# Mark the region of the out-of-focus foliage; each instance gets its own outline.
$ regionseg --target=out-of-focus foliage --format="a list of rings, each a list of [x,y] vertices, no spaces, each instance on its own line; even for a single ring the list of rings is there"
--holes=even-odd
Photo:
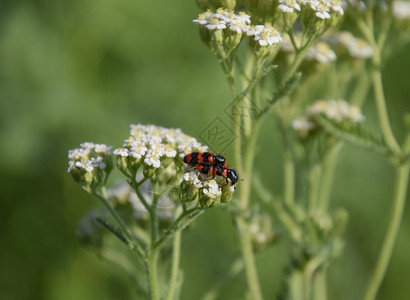
[[[103,261],[79,245],[74,234],[77,223],[84,214],[98,203],[78,187],[66,173],[67,151],[84,141],[103,142],[119,147],[130,123],[140,123],[182,128],[188,134],[196,136],[218,115],[226,119],[223,111],[230,101],[229,91],[216,60],[200,42],[196,27],[190,22],[199,12],[194,1],[136,1],[124,0],[114,1],[42,0],[38,1],[9,1],[3,5],[0,14],[0,143],[2,147],[0,158],[0,241],[0,299],[134,299],[132,288],[121,269]],[[393,172],[389,165],[380,161],[376,155],[361,150],[345,147],[338,168],[332,205],[345,207],[350,212],[350,222],[347,229],[345,254],[330,270],[330,299],[356,299],[361,296],[373,267],[389,214]],[[200,219],[192,229],[184,234],[182,256],[185,281],[181,299],[196,299],[218,280],[238,253],[236,233],[227,213],[216,209]],[[410,46],[401,51],[386,65],[384,78],[387,103],[394,130],[400,138],[404,135],[401,114],[410,110],[408,76]],[[407,283],[410,273],[409,238],[410,230],[409,213],[407,209],[388,273],[380,292],[380,299],[407,299],[410,289]],[[281,193],[282,174],[280,142],[273,120],[264,123],[256,165],[264,184],[277,194]],[[278,290],[278,278],[282,275],[285,258],[289,255],[287,241],[283,240],[278,245],[258,255],[257,260],[265,299],[272,299]],[[236,299],[243,295],[244,279],[242,275],[233,280],[222,292],[223,299]],[[364,108],[370,128],[374,123],[374,107],[370,98]]]

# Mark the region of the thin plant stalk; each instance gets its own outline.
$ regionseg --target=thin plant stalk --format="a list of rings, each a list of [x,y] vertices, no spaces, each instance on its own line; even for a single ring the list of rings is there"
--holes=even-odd
[[[260,286],[255,262],[254,253],[252,247],[252,243],[250,235],[247,224],[243,217],[238,217],[236,220],[237,225],[240,236],[240,242],[245,265],[247,280],[251,295],[252,295],[251,299],[258,300],[262,300],[263,298]]]
[[[338,157],[340,152],[342,148],[343,142],[339,142],[331,148],[328,154],[327,154],[323,163],[323,167],[320,186],[318,193],[318,202],[319,206],[323,211],[327,211],[329,205],[330,195],[334,179],[334,175]]]
[[[148,281],[149,285],[150,297],[151,300],[155,300],[159,299],[158,290],[158,286],[157,282],[158,278],[157,272],[158,252],[159,248],[153,247],[150,252],[146,263],[146,267],[148,272]]]
[[[289,207],[293,207],[295,200],[295,164],[293,156],[291,151],[287,133],[286,134],[286,129],[282,131],[284,149],[283,158],[284,185],[284,200],[285,204]]]
[[[374,271],[364,298],[364,300],[373,300],[376,296],[385,275],[392,253],[398,232],[400,227],[405,205],[406,195],[409,176],[409,164],[408,162],[397,168],[397,179],[391,219],[382,246],[381,251],[377,260],[376,266]]]
[[[376,265],[364,298],[366,300],[373,300],[376,296],[385,275],[392,253],[398,232],[400,227],[405,204],[409,175],[409,161],[396,165],[396,182],[394,194],[393,209],[392,214]],[[358,21],[357,25],[362,32],[364,36],[372,47],[374,52],[372,59],[373,68],[371,72],[371,76],[375,101],[382,133],[385,140],[388,145],[400,159],[402,150],[398,144],[391,129],[390,122],[388,116],[383,88],[381,69],[381,53],[390,24],[389,22],[385,22],[377,42],[374,36],[372,24],[369,22]],[[368,19],[372,21],[372,17]]]
[[[176,289],[179,271],[180,252],[181,248],[181,231],[177,231],[174,236],[173,245],[172,263],[171,276],[169,287],[167,300],[174,300],[176,295]]]
[[[327,277],[326,270],[321,270],[323,271],[318,271],[316,275],[315,274],[314,289],[314,299],[317,300],[327,300],[327,288],[326,279]]]
[[[242,214],[236,218],[244,261],[248,284],[252,295],[252,299],[259,300],[263,299],[258,277],[252,243],[247,223],[243,214]],[[251,175],[253,171],[253,163],[255,155],[255,151],[257,138],[257,134],[259,131],[260,120],[256,120],[253,127],[252,133],[249,139],[245,154],[245,162],[243,170],[243,175],[245,180],[242,184],[239,192],[240,202],[242,212],[247,211],[249,205],[251,185]]]

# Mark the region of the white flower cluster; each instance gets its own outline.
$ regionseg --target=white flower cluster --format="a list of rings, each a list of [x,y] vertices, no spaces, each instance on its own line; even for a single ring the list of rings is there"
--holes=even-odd
[[[261,46],[270,46],[281,43],[282,42],[282,38],[280,34],[276,29],[272,27],[271,23],[268,22],[264,25],[259,25],[249,26],[246,31],[247,36],[252,36],[255,41]]]
[[[343,31],[337,34],[324,38],[328,43],[335,47],[335,49],[340,48],[345,49],[345,53],[347,51],[348,55],[354,58],[363,59],[370,58],[373,54],[373,50],[371,46],[367,42],[362,39],[354,37],[353,34],[347,31]]]
[[[271,46],[280,43],[282,40],[280,33],[272,27],[271,23],[267,23],[264,25],[250,25],[251,23],[250,16],[243,12],[235,13],[226,9],[220,8],[214,13],[209,10],[199,15],[198,18],[193,20],[193,22],[198,24],[204,28],[210,31],[227,29],[232,32],[239,34],[245,33],[247,36],[251,37],[258,42],[260,46]]]
[[[231,31],[239,33],[242,33],[247,27],[250,22],[250,16],[243,12],[236,14],[233,12],[223,8],[220,8],[214,13],[210,10],[198,15],[198,18],[192,21],[204,27],[209,30],[221,30],[227,28]]]
[[[373,50],[369,44],[362,39],[354,37],[349,31],[343,31],[342,32],[325,36],[310,48],[308,50],[305,59],[309,61],[313,60],[325,64],[329,63],[337,59],[337,57],[349,57],[357,59],[365,59],[370,58],[373,54]],[[284,53],[294,53],[295,51],[294,47],[288,35],[285,35],[280,50]],[[297,31],[294,35],[295,43],[300,47],[301,39],[301,34]]]
[[[300,6],[297,0],[279,0],[279,4],[280,3],[278,7],[279,9],[286,13],[291,13],[295,11],[295,10],[300,11]]]
[[[118,156],[132,158],[138,160],[142,160],[147,165],[158,169],[161,165],[161,160],[168,158],[182,157],[190,152],[197,151],[206,151],[207,147],[202,145],[194,138],[184,134],[180,129],[169,129],[153,125],[131,125],[130,136],[123,144],[123,147],[113,151],[114,154]]]
[[[100,170],[104,170],[106,167],[106,158],[110,155],[111,151],[111,147],[103,144],[95,144],[88,142],[80,144],[80,148],[69,150],[68,155],[68,167],[67,172],[69,173],[75,171],[81,171],[90,173],[97,169]]]
[[[343,16],[344,12],[341,0],[279,0],[279,4],[278,8],[285,13],[292,13],[296,11],[301,11],[301,6],[303,11],[304,7],[314,11],[316,17],[322,19],[331,19],[331,13],[334,12],[338,13]]]
[[[410,2],[406,1],[393,1],[392,4],[392,14],[395,19],[400,20],[410,20]]]
[[[184,180],[191,186],[202,191],[202,192],[206,198],[213,200],[220,198],[222,194],[222,189],[214,179],[209,179],[207,175],[201,173],[196,170],[191,168],[187,168],[184,174]],[[235,187],[233,186],[229,186],[232,193]]]
[[[305,58],[306,61],[314,61],[318,62],[322,64],[327,64],[335,61],[337,57],[334,51],[330,47],[325,40],[319,40],[318,42],[308,49]],[[294,47],[288,35],[286,35],[282,44],[280,50],[285,53],[294,53],[295,51]],[[299,47],[301,43],[301,33],[297,32],[294,35],[295,42]]]
[[[323,41],[318,41],[316,44],[308,49],[305,59],[309,61],[316,61],[323,64],[327,64],[337,59],[335,52],[331,49],[327,43]]]
[[[222,192],[222,191],[218,184],[215,180],[206,178],[207,176],[195,170],[191,169],[184,173],[184,181],[187,181],[188,183],[196,188],[201,189],[204,194],[211,199],[215,199],[220,196],[221,196]]]
[[[292,128],[297,131],[302,132],[306,132],[315,129],[316,125],[314,121],[314,116],[316,115],[323,114],[329,119],[339,123],[345,122],[345,121],[353,123],[363,122],[365,120],[365,116],[361,112],[360,107],[354,105],[350,105],[347,101],[343,100],[319,100],[310,105],[306,110],[306,114],[292,121]]]
[[[252,217],[248,228],[250,236],[252,240],[252,244],[258,249],[262,249],[267,246],[273,241],[276,236],[274,231],[272,227],[272,223],[271,218],[268,214],[258,214]]]

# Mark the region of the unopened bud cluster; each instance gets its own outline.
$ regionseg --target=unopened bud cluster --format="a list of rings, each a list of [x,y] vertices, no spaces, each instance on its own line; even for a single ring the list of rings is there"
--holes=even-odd
[[[292,125],[293,129],[299,132],[301,136],[305,136],[308,132],[318,128],[319,125],[315,122],[315,116],[319,115],[323,115],[330,120],[340,124],[343,123],[350,124],[362,122],[365,120],[365,116],[361,112],[360,107],[350,104],[344,100],[318,100],[308,107],[304,115],[300,117],[293,120]]]

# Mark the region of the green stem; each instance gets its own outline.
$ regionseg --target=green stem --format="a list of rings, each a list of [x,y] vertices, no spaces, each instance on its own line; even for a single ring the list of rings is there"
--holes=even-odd
[[[169,287],[167,300],[174,300],[176,295],[176,289],[179,270],[180,251],[181,247],[181,231],[175,232],[173,244],[172,265],[171,276]]]
[[[151,248],[157,242],[158,230],[158,226],[157,209],[156,205],[157,207],[158,198],[155,196],[154,195],[153,203],[149,212],[150,213],[151,233]]]
[[[247,223],[242,216],[236,218],[236,222],[238,227],[241,246],[243,258],[244,259],[247,281],[250,291],[251,295],[251,299],[256,300],[263,300],[262,294],[259,283],[258,277],[252,245],[251,237],[250,236]]]
[[[373,83],[373,87],[376,104],[380,123],[383,135],[387,143],[392,150],[397,154],[401,153],[400,148],[392,132],[387,112],[383,90],[382,77],[381,73],[380,68],[377,64],[379,64],[379,60],[377,58],[375,62],[375,67],[372,71],[371,75]]]
[[[362,106],[364,103],[369,92],[370,88],[370,81],[368,77],[366,68],[363,68],[360,73],[360,74],[357,79],[354,89],[350,97],[351,101],[351,103],[355,105]]]
[[[235,132],[234,146],[235,152],[234,150],[235,159],[238,170],[241,170],[241,142],[242,144],[241,137],[241,109],[241,101],[237,101],[237,94],[235,82],[234,78],[233,63],[228,67],[224,66],[224,61],[220,61],[222,66],[230,88],[233,98],[235,102],[232,108],[232,112],[234,120],[234,134]]]
[[[295,200],[295,167],[292,154],[290,148],[289,142],[287,139],[287,135],[284,131],[283,137],[284,135],[284,155],[283,159],[284,159],[283,165],[284,169],[284,198],[285,204],[289,207],[293,207]]]
[[[313,165],[309,172],[308,177],[309,175],[308,181],[309,179],[309,187],[308,206],[308,212],[311,213],[318,208],[319,185],[319,180],[321,176],[322,170],[321,166],[318,164],[314,164],[316,165]]]
[[[319,191],[318,200],[319,208],[320,206],[323,211],[327,211],[329,204],[330,195],[333,183],[335,170],[338,156],[342,147],[342,142],[338,142],[329,152],[326,156],[323,165],[323,169]]]
[[[154,247],[158,249],[160,248],[171,238],[179,231],[181,231],[200,215],[204,212],[204,210],[199,208],[193,208],[191,209],[183,212],[183,213],[174,223],[168,230],[163,233],[163,234],[158,240],[154,246]]]
[[[251,182],[252,182],[251,178],[253,171],[254,160],[256,147],[257,138],[259,133],[261,121],[259,120],[255,120],[250,138],[247,140],[247,144],[246,151],[244,159],[243,178],[246,180],[241,184],[240,193],[240,201],[241,207],[243,211],[247,210],[249,206],[250,191],[251,187]]]
[[[117,213],[109,201],[106,197],[106,193],[105,188],[102,188],[101,191],[102,195],[96,192],[92,192],[101,202],[111,215],[116,221],[117,224],[125,235],[128,240],[131,244],[129,244],[130,249],[136,253],[142,258],[144,258],[144,252],[141,248],[138,240],[135,236],[131,234],[128,228],[124,222],[121,218]]]
[[[306,55],[306,53],[316,40],[316,38],[315,37],[311,37],[302,48],[301,46],[297,51],[294,59],[288,71],[285,75],[280,86],[284,85],[294,74],[302,62]]]
[[[324,270],[317,272],[317,274],[315,275],[314,288],[314,299],[317,300],[327,300],[327,290],[326,279],[327,275],[325,270]]]
[[[285,184],[285,201],[286,205],[290,207],[294,204],[295,198],[295,176],[294,163],[290,153],[291,152],[287,150],[284,154],[284,174],[285,180],[284,178]]]
[[[371,78],[373,85],[373,90],[382,132],[383,136],[391,150],[393,150],[396,154],[400,154],[401,150],[392,132],[387,112],[384,95],[381,71],[381,54],[385,40],[384,34],[385,35],[389,29],[390,24],[389,22],[385,22],[382,28],[378,41],[376,41],[373,31],[373,17],[369,14],[366,22],[360,19],[357,20],[357,26],[367,41],[371,46],[373,50]]]
[[[257,271],[255,263],[255,259],[253,251],[251,238],[249,233],[248,226],[244,215],[242,214],[236,218],[244,261],[248,285],[252,296],[252,299],[259,300],[263,299],[261,289],[259,283]],[[245,155],[243,175],[246,180],[242,183],[239,191],[240,203],[242,212],[246,212],[249,206],[251,183],[251,176],[253,169],[253,164],[255,153],[256,143],[260,124],[260,120],[255,120],[252,133],[248,141]]]
[[[391,218],[377,262],[369,285],[364,298],[366,300],[373,300],[376,296],[384,277],[391,257],[395,242],[400,226],[405,205],[406,195],[409,176],[409,163],[407,163],[402,165],[397,168],[397,175],[394,200],[393,205],[393,209]]]
[[[147,266],[146,266],[148,274],[148,281],[150,293],[150,298],[151,300],[155,300],[159,299],[158,296],[158,292],[157,281],[158,277],[157,272],[158,250],[158,249],[154,247],[152,247],[149,255],[147,261]]]

